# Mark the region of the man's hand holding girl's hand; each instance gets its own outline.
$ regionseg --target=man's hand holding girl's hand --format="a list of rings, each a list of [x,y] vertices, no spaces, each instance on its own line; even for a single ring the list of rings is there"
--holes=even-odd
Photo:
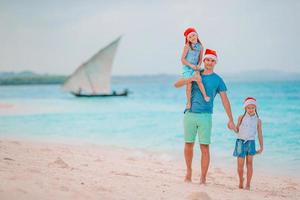
[[[233,121],[231,120],[230,120],[227,125],[228,129],[233,130],[234,132],[238,132],[237,131],[236,127]]]

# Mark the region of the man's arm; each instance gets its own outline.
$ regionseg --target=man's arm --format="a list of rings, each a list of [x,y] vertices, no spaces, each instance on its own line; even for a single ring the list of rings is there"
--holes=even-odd
[[[195,75],[189,78],[185,78],[187,79],[183,78],[178,80],[174,83],[174,87],[178,88],[188,84],[189,83],[193,81],[196,81],[197,80],[197,76],[199,76],[199,75],[197,72]]]
[[[196,81],[197,80],[197,76],[199,76],[199,75],[197,72],[195,75],[189,78],[183,78],[178,80],[174,83],[174,87],[178,88],[183,86],[193,81]]]
[[[183,86],[189,83],[189,80],[187,79],[182,79],[184,78],[178,80],[174,83],[174,87],[178,88]]]
[[[219,93],[222,101],[223,106],[229,119],[229,121],[227,125],[229,129],[234,130],[236,132],[237,132],[236,127],[233,121],[232,111],[231,110],[231,106],[227,96],[226,92],[221,92]]]

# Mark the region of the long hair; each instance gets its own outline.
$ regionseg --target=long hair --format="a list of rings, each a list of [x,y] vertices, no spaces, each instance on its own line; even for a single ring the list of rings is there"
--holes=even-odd
[[[257,112],[257,109],[255,109],[256,116],[259,118],[259,116]]]
[[[190,49],[194,50],[194,47],[193,49],[192,44],[189,40],[188,42]],[[200,43],[201,46],[203,47],[203,46],[200,40],[199,39],[198,34],[197,37],[197,42]]]

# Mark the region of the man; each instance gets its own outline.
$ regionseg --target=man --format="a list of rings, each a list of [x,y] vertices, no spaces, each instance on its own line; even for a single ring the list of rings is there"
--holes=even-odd
[[[201,152],[201,173],[200,184],[206,184],[206,177],[209,165],[210,159],[209,145],[211,142],[212,114],[213,112],[213,103],[216,93],[220,95],[222,102],[229,120],[227,125],[229,129],[235,130],[236,128],[233,120],[230,103],[227,97],[226,93],[227,89],[225,84],[221,77],[214,73],[214,68],[217,62],[217,55],[214,50],[206,49],[203,61],[204,65],[204,70],[201,74],[202,80],[207,94],[210,98],[210,102],[206,102],[203,97],[198,86],[194,80],[197,80],[198,72],[194,77],[187,79],[183,79],[179,80],[175,83],[175,87],[180,87],[185,85],[190,82],[192,83],[191,107],[189,110],[185,110],[184,119],[184,137],[185,141],[184,154],[187,168],[186,171],[185,182],[191,182],[192,174],[192,170],[193,148],[196,136],[198,134]]]

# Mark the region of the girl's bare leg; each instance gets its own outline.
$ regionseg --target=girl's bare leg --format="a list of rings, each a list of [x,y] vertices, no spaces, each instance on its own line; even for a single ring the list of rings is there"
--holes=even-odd
[[[210,98],[210,97],[207,96],[204,85],[203,86],[201,75],[200,77],[200,73],[199,76],[196,77],[198,77],[197,82],[199,88],[203,96],[205,101],[208,102],[209,102]],[[199,73],[198,71],[197,73]]]
[[[247,174],[247,181],[245,189],[250,190],[250,185],[252,177],[253,171],[253,156],[247,156],[246,158]]]
[[[242,189],[243,187],[243,183],[244,179],[243,178],[243,174],[244,164],[245,158],[239,157],[237,159],[237,168],[239,179],[239,188]]]
[[[186,109],[190,109],[191,105],[191,91],[192,83],[188,83],[186,89],[186,94],[187,100]]]

